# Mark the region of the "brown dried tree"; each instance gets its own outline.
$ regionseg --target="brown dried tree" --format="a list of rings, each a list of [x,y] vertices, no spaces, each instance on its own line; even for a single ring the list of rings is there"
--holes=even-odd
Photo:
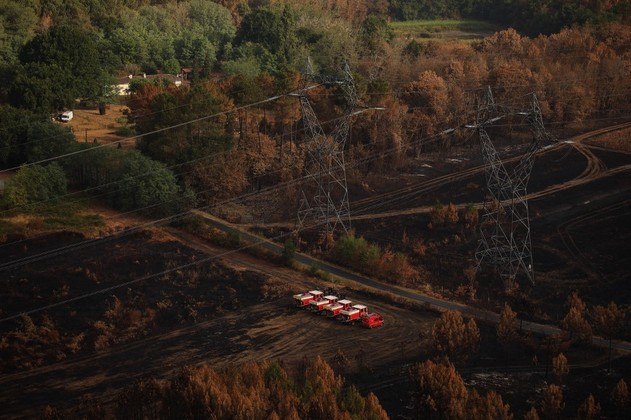
[[[503,309],[500,315],[500,319],[496,329],[498,341],[505,347],[509,347],[515,343],[518,337],[517,314],[512,310],[508,304],[505,304]]]
[[[628,408],[629,408],[630,396],[628,387],[624,379],[620,379],[612,391],[611,398],[616,408],[619,413],[625,413]]]
[[[612,339],[622,328],[624,324],[625,313],[613,302],[610,302],[608,306],[597,306],[593,308],[591,315],[592,322],[596,331],[609,340],[609,355],[608,357],[610,365],[612,352]]]
[[[563,410],[565,405],[563,399],[563,394],[561,389],[558,385],[550,384],[545,387],[543,393],[542,410],[542,414],[547,418],[558,418]]]
[[[590,394],[578,408],[577,419],[582,420],[592,420],[600,418],[601,411],[601,407],[592,394]]]
[[[434,324],[432,332],[432,342],[435,350],[442,353],[446,353],[449,357],[461,361],[465,361],[471,355],[477,351],[480,339],[480,332],[475,322],[472,318],[465,324],[461,314],[456,311],[448,311],[443,312],[440,319]]]
[[[552,359],[553,372],[557,379],[561,383],[564,377],[569,373],[569,367],[567,361],[567,359],[563,353],[559,353],[557,356]]]

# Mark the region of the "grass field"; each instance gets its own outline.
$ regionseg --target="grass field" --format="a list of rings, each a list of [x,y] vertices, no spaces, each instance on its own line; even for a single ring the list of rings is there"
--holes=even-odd
[[[61,202],[53,201],[16,210],[3,209],[0,215],[0,243],[3,239],[3,236],[10,233],[25,234],[31,234],[56,230],[67,230],[89,234],[96,232],[105,225],[103,217],[91,209],[89,203],[79,200],[72,202]]]
[[[493,33],[501,28],[491,23],[477,20],[416,20],[414,21],[409,21],[391,22],[390,25],[397,35],[408,38],[436,39],[440,40],[457,39],[469,40],[480,39]]]
[[[89,141],[90,142],[95,140],[101,143],[108,143],[120,140],[134,134],[125,122],[126,118],[122,112],[128,106],[117,104],[110,104],[105,115],[100,115],[98,109],[84,109],[78,108],[74,110],[74,118],[69,124],[79,142]],[[132,148],[135,146],[135,141],[123,142],[123,147]]]

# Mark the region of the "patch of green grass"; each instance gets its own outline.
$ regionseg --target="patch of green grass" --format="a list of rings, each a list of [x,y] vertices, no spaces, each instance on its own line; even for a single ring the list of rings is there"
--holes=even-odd
[[[71,214],[64,217],[56,217],[44,218],[43,221],[44,226],[49,229],[70,229],[84,231],[88,231],[92,229],[104,226],[103,218],[97,214],[85,214],[83,215]]]
[[[499,28],[495,25],[488,22],[476,20],[415,20],[413,21],[407,21],[391,22],[390,24],[393,29],[406,31],[421,30],[435,31],[450,30],[457,30],[477,32],[480,31],[493,31]]]
[[[27,208],[13,210],[4,214],[4,218],[0,218],[0,234],[17,233],[25,233],[29,231],[51,230],[64,229],[83,232],[87,232],[105,225],[104,221],[102,216],[90,210],[87,203],[83,202],[53,202],[42,203],[26,207]],[[13,218],[21,214],[27,217],[21,218]]]
[[[500,30],[501,28],[489,22],[474,20],[418,20],[412,21],[391,22],[390,26],[398,36],[409,38],[445,40],[449,39],[472,40],[482,38],[493,32]]]

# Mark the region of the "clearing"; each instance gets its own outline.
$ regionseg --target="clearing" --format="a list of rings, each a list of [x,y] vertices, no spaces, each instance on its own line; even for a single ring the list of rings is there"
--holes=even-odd
[[[74,133],[79,142],[96,142],[104,144],[119,141],[135,134],[133,130],[127,125],[127,118],[123,111],[129,108],[125,105],[115,104],[111,104],[107,106],[107,110],[105,115],[100,115],[98,108],[78,108],[74,110],[74,117],[68,124]],[[122,141],[122,147],[127,148],[135,148],[135,140]]]
[[[412,21],[391,22],[390,26],[398,37],[407,39],[440,41],[455,40],[465,40],[472,41],[479,40],[496,32],[502,28],[494,24],[488,22],[476,20],[416,20]]]

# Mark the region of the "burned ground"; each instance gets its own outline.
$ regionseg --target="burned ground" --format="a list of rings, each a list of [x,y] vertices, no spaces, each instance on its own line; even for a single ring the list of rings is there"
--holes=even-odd
[[[63,408],[75,405],[85,396],[94,397],[107,404],[116,391],[140,378],[168,376],[184,365],[207,362],[218,368],[251,360],[280,360],[291,369],[299,365],[303,359],[322,355],[334,365],[337,356],[337,368],[353,371],[362,366],[375,369],[417,356],[424,345],[419,336],[431,328],[436,314],[424,311],[416,312],[386,303],[363,293],[339,288],[336,293],[367,305],[384,316],[386,326],[377,330],[366,330],[356,325],[344,325],[325,317],[291,308],[291,292],[336,286],[247,254],[231,253],[184,232],[171,230],[158,233],[143,233],[125,238],[105,249],[85,248],[81,260],[72,255],[57,259],[53,276],[41,273],[44,261],[12,273],[13,277],[25,279],[6,292],[17,298],[9,308],[17,312],[26,296],[40,296],[39,304],[57,301],[50,293],[69,283],[68,297],[120,283],[150,270],[154,272],[222,253],[221,260],[195,266],[195,270],[176,271],[166,278],[157,278],[102,295],[71,303],[32,318],[32,322],[3,323],[3,365],[6,373],[0,383],[3,390],[0,400],[4,415],[37,415],[46,404],[56,404]],[[105,262],[115,269],[106,277],[99,269]],[[73,346],[80,334],[86,334],[76,351]],[[36,294],[30,292],[34,284],[40,284]],[[95,275],[86,276],[85,266]],[[186,241],[189,246],[183,246],[178,240]]]
[[[74,354],[87,354],[121,343],[163,332],[175,327],[210,318],[216,314],[245,307],[281,295],[272,290],[266,276],[250,271],[236,271],[217,261],[210,261],[141,281],[136,284],[115,289],[29,316],[25,315],[13,322],[2,322],[2,372],[9,372],[26,369],[64,359]],[[171,240],[153,239],[151,232],[141,232],[102,245],[85,247],[75,252],[60,254],[46,260],[26,264],[5,273],[0,298],[3,302],[3,317],[74,298],[187,264],[192,264],[207,256]],[[60,244],[73,243],[84,238],[79,235],[61,232],[10,246],[9,258],[14,260]]]
[[[478,277],[477,289],[478,301],[469,303],[499,310],[506,299],[521,313],[530,313],[536,319],[556,322],[564,316],[564,301],[575,289],[593,305],[614,301],[623,306],[629,303],[628,264],[631,254],[627,245],[631,226],[628,217],[629,199],[628,166],[631,162],[630,155],[621,152],[570,143],[545,151],[537,157],[529,187],[532,240],[535,265],[536,287],[524,282],[517,296],[507,296],[501,292],[502,284],[489,272]],[[414,264],[423,270],[424,278],[434,290],[447,297],[461,299],[457,287],[469,284],[463,271],[474,266],[478,235],[476,230],[465,227],[462,220],[455,224],[432,226],[429,212],[437,202],[459,204],[461,219],[463,204],[472,203],[479,206],[484,199],[484,171],[463,155],[457,155],[463,166],[459,171],[403,187],[392,185],[392,191],[350,204],[361,215],[352,223],[356,233],[381,246],[406,253]],[[415,240],[423,243],[423,253],[415,252]]]

